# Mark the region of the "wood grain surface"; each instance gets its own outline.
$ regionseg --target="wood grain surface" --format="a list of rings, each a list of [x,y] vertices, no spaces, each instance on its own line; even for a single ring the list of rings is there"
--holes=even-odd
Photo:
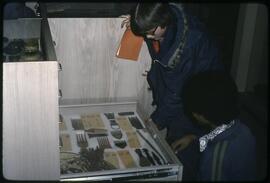
[[[52,37],[56,44],[55,47],[57,58],[62,65],[62,70],[59,74],[59,86],[63,93],[62,101],[74,99],[81,104],[91,103],[93,98],[98,102],[115,102],[119,101],[123,102],[123,99],[127,101],[137,101],[145,116],[149,115],[153,109],[151,105],[152,100],[152,96],[151,92],[147,90],[148,86],[145,76],[141,75],[146,73],[145,71],[150,69],[151,61],[146,44],[144,42],[137,62],[121,59],[116,57],[116,52],[125,29],[120,27],[122,18],[49,18],[49,23]]]
[[[4,63],[3,66],[3,174],[6,179],[17,180],[59,180],[60,176],[59,141],[58,110],[58,77],[57,62],[21,62],[17,63]]]

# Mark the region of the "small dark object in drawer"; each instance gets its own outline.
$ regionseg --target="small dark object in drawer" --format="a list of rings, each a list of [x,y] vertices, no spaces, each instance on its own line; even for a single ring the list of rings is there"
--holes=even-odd
[[[127,145],[127,143],[123,140],[116,140],[118,141],[114,141],[114,143],[117,147],[121,148],[125,148]]]
[[[118,115],[121,116],[125,116],[134,115],[134,112],[119,112]]]
[[[84,130],[84,127],[81,121],[81,119],[71,119],[72,125],[72,126],[74,129],[75,130]]]
[[[113,130],[115,131],[111,131],[112,136],[117,139],[121,139],[122,138],[122,134],[121,130]]]
[[[104,114],[107,118],[107,119],[111,120],[109,119],[116,119],[114,117],[114,113],[104,113]]]
[[[119,129],[120,128],[118,124],[115,120],[110,120],[110,124],[112,129]]]
[[[144,128],[139,120],[136,116],[132,117],[128,117],[128,118],[134,128],[135,127],[137,129],[143,129]]]

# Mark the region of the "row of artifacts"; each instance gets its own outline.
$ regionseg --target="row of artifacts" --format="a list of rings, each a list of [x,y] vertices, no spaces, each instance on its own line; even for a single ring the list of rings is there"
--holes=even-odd
[[[61,174],[80,173],[104,170],[122,169],[129,168],[152,166],[162,165],[168,163],[160,153],[156,145],[153,140],[149,140],[150,136],[141,122],[134,112],[126,112],[122,113],[106,113],[85,115],[81,115],[80,118],[65,120],[71,122],[72,129],[67,129],[63,118],[60,114],[60,121],[59,125],[60,131],[60,154]],[[72,149],[72,139],[76,139],[76,147]],[[101,115],[106,116],[106,120],[102,120]],[[147,134],[147,138],[144,134]]]

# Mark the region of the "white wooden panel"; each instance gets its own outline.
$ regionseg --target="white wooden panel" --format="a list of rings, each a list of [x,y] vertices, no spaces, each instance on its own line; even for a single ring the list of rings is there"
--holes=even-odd
[[[52,37],[56,44],[56,52],[57,58],[62,65],[63,70],[59,74],[59,86],[62,90],[63,100],[78,99],[78,104],[91,103],[93,98],[100,102],[123,102],[124,98],[126,101],[137,100],[143,112],[149,114],[152,109],[151,103],[152,99],[151,92],[147,90],[148,86],[145,76],[141,76],[145,71],[150,69],[151,59],[145,43],[143,45],[138,61],[133,61],[117,58],[115,55],[125,28],[121,29],[120,24],[123,19],[119,18],[51,18],[49,21]]]
[[[57,62],[22,62],[20,63],[4,63],[3,66],[3,174],[6,179],[19,180],[56,180],[60,178],[59,151],[59,140],[58,117],[59,113],[58,104],[58,77]]]

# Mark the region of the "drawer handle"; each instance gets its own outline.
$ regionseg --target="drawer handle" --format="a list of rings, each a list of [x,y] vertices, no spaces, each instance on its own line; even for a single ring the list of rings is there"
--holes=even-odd
[[[61,89],[59,89],[58,96],[58,98],[61,98],[62,97],[62,93]]]
[[[58,62],[58,70],[61,71],[62,71],[62,67],[61,63]]]
[[[149,71],[146,70],[145,73],[142,74],[142,76],[147,76],[147,75]]]

